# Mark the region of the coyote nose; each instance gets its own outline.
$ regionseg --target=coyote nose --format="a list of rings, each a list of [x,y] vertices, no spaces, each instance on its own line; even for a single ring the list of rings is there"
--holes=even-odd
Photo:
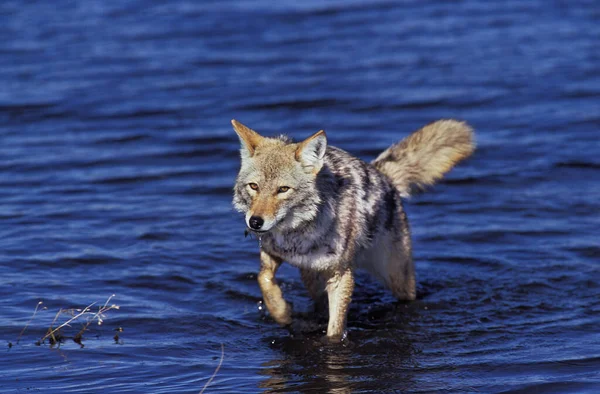
[[[264,220],[260,217],[256,216],[252,216],[249,220],[249,225],[252,229],[257,230],[258,230],[263,226],[264,222]]]

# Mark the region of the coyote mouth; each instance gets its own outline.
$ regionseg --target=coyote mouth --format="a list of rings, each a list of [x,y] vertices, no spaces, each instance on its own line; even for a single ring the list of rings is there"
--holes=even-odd
[[[251,234],[260,235],[266,234],[269,230],[255,230],[248,227],[245,230],[245,237],[246,237]]]

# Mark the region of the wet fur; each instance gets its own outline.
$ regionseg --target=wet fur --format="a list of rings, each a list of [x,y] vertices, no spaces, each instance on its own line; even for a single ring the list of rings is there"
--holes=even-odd
[[[246,224],[251,216],[263,217],[268,231],[261,235],[261,268],[258,279],[267,308],[278,323],[288,326],[291,322],[291,307],[285,302],[274,275],[283,261],[300,268],[303,280],[312,298],[319,301],[327,295],[329,310],[328,339],[337,340],[343,336],[354,284],[354,269],[365,268],[382,282],[400,300],[414,300],[416,296],[415,273],[408,220],[403,209],[401,197],[407,197],[412,191],[432,184],[473,151],[472,130],[464,123],[451,120],[443,120],[428,125],[386,150],[371,165],[338,148],[327,146],[325,133],[321,131],[299,143],[294,143],[285,137],[266,138],[236,121],[231,121],[242,143],[241,154],[242,164],[234,189],[234,207],[246,215]],[[290,186],[290,193],[277,193],[279,186]],[[255,191],[248,187],[248,183],[256,183],[260,189]]]

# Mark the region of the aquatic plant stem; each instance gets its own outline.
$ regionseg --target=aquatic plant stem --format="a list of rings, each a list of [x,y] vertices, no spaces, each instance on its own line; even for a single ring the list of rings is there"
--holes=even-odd
[[[28,326],[31,322],[35,316],[37,312],[39,307],[43,302],[41,301],[39,301],[35,308],[35,309],[31,317],[24,327],[21,331],[16,342],[18,345],[21,338]]]
[[[214,378],[217,374],[219,370],[220,369],[224,359],[224,345],[225,344],[221,343],[221,357],[217,367],[216,368],[214,372],[210,378],[206,383],[202,389],[199,394],[203,394],[206,389],[210,384]]]

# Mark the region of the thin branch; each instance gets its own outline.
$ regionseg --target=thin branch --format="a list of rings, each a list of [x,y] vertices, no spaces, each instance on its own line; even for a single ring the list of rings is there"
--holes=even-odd
[[[42,342],[49,337],[52,337],[55,341],[54,334],[54,333],[61,329],[63,327],[69,325],[72,321],[76,320],[83,315],[87,313],[89,313],[89,308],[90,308],[96,303],[94,302],[85,308],[78,314],[74,316],[70,319],[56,328],[48,332],[41,340],[41,342]],[[58,317],[58,316],[63,310],[61,309],[57,314],[53,323],[54,325],[54,323]],[[52,325],[49,327],[52,328]]]
[[[112,294],[107,300],[103,306],[99,308],[98,312],[94,314],[91,318],[88,318],[87,322],[82,325],[82,328],[74,338],[75,342],[80,344],[83,348],[81,341],[83,334],[89,326],[93,321],[97,320],[100,326],[103,322],[104,313],[112,309],[119,309],[119,306],[114,304],[110,306],[108,306],[109,301],[116,295]]]
[[[16,342],[18,345],[21,338],[28,326],[31,322],[35,316],[37,312],[39,307],[43,302],[41,301],[39,301],[35,308],[35,309],[31,317],[22,330],[19,335]]]
[[[225,344],[221,343],[221,357],[217,367],[216,368],[214,372],[202,389],[199,394],[203,394],[206,389],[210,384],[214,378],[217,374],[219,370],[220,369],[224,359],[224,345]]]

